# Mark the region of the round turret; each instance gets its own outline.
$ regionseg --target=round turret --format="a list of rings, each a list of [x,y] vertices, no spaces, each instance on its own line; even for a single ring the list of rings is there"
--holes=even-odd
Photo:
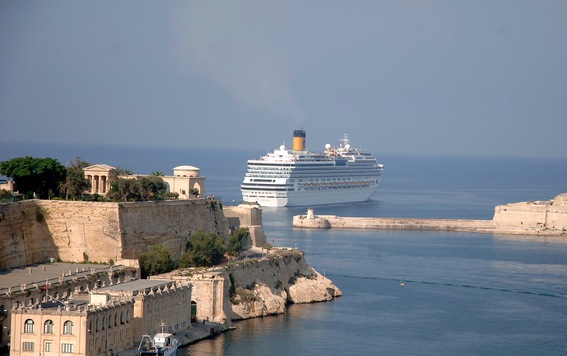
[[[188,165],[183,165],[174,168],[174,176],[187,177],[198,177],[200,173],[200,169],[197,167],[192,166]]]

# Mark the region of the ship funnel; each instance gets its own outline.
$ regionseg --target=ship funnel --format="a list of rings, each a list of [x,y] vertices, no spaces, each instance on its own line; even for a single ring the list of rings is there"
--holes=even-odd
[[[296,151],[305,151],[305,142],[306,134],[305,130],[294,130],[293,145],[293,150]]]

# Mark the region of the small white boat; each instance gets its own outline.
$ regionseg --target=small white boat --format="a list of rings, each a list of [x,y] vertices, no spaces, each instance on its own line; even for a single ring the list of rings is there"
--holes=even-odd
[[[149,335],[143,335],[139,346],[136,354],[139,356],[145,355],[168,356],[174,356],[176,352],[179,345],[178,340],[174,338],[172,334],[162,332],[155,335],[153,338]]]

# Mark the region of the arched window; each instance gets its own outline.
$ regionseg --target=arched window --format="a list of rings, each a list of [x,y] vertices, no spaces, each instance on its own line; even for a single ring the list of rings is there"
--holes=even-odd
[[[120,323],[123,324],[124,324],[124,313],[125,312],[121,311],[120,316]]]
[[[105,328],[106,321],[106,317],[104,316],[103,315],[102,324],[102,330],[106,329]]]
[[[44,324],[44,334],[53,334],[54,330],[54,324],[52,320],[46,320]]]
[[[25,321],[24,328],[24,333],[34,333],[34,321],[30,319],[28,319]]]
[[[69,320],[64,322],[64,329],[63,334],[68,335],[73,335],[73,323]]]
[[[112,317],[110,314],[108,317],[108,328],[110,329],[112,326]]]
[[[114,322],[114,326],[117,326],[118,324],[118,313],[115,313]]]

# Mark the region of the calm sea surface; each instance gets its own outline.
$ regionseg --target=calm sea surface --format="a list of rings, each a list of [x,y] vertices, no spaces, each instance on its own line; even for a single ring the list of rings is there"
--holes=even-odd
[[[291,306],[284,315],[256,319],[233,323],[236,329],[178,351],[178,355],[413,355],[567,355],[567,244],[557,239],[486,235],[467,233],[392,231],[301,230],[291,228],[291,216],[305,213],[305,208],[265,208],[263,212],[264,226],[270,242],[279,246],[296,246],[304,251],[308,262],[331,279],[345,294],[332,302]],[[549,199],[567,190],[567,160],[385,156],[380,159],[386,165],[383,181],[372,201],[342,206],[315,206],[315,213],[348,216],[375,216],[491,219],[496,205],[511,202]],[[185,164],[198,166],[207,178],[206,193],[221,196],[226,206],[240,201],[239,185],[246,168],[245,159],[258,157],[263,152],[232,152],[196,150],[161,150],[84,147],[2,147],[0,160],[26,155],[58,158],[63,164],[77,156],[92,163],[105,163],[143,173],[159,170],[171,175],[173,166]]]

